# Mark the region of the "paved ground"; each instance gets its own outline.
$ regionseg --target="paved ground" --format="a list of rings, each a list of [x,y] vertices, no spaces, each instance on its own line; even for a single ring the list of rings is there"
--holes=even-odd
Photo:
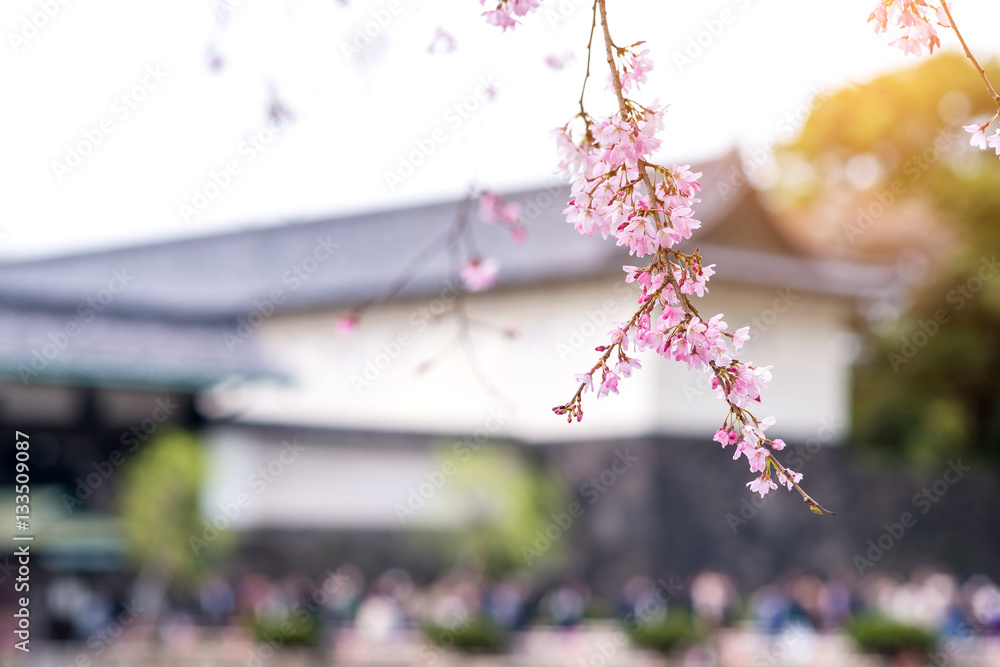
[[[0,665],[15,667],[348,667],[352,666],[403,667],[662,667],[680,665],[687,667],[878,667],[889,664],[876,658],[856,654],[844,636],[790,632],[778,637],[764,636],[751,631],[732,630],[717,634],[709,645],[674,657],[669,663],[660,656],[630,649],[614,626],[598,626],[568,632],[541,628],[517,636],[508,656],[466,656],[429,646],[413,634],[378,639],[362,637],[352,631],[342,631],[335,637],[336,647],[315,652],[255,645],[240,632],[231,631],[206,637],[195,631],[179,632],[158,643],[151,643],[138,632],[120,637],[111,647],[88,647],[84,645],[34,645],[30,656],[17,652],[0,654]],[[909,667],[1000,667],[1000,638],[969,640],[945,652],[900,664]]]

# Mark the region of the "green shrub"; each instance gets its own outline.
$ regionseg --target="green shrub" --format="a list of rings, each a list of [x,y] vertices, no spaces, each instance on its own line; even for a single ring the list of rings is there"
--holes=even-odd
[[[669,654],[678,646],[696,643],[702,639],[704,634],[702,630],[689,614],[681,612],[674,611],[668,613],[661,621],[637,624],[626,629],[633,644],[638,647],[650,649],[665,655]]]
[[[424,626],[424,632],[429,641],[438,646],[468,653],[499,653],[504,651],[507,645],[508,634],[491,621],[478,615],[468,617],[465,621],[456,627],[452,628],[435,624],[428,624]]]
[[[321,643],[321,629],[319,620],[315,614],[311,614],[301,611],[288,615],[264,615],[254,621],[254,640],[260,643],[271,643],[280,646],[318,647]]]
[[[899,622],[888,618],[876,615],[860,616],[850,623],[846,629],[849,635],[862,651],[891,657],[907,651],[922,654],[929,653],[935,646],[935,635],[922,627]]]

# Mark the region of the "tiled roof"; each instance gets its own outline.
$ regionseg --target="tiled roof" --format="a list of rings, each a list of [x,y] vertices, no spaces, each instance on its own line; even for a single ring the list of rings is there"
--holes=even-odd
[[[191,393],[223,381],[235,378],[275,377],[258,355],[251,333],[243,338],[230,321],[166,317],[156,314],[97,312],[86,305],[80,309],[35,302],[30,304],[9,298],[0,300],[0,376],[27,383],[40,382],[123,387],[156,387]]]
[[[454,218],[457,201],[233,232],[217,235],[26,262],[0,264],[0,293],[76,304],[102,292],[119,272],[131,281],[114,299],[115,308],[202,317],[237,316],[251,312],[255,302],[279,290],[283,299],[279,308],[344,307],[372,296],[385,288],[399,268],[426,246],[429,240],[445,232]],[[499,286],[563,280],[619,271],[622,264],[635,263],[621,247],[578,235],[563,217],[569,189],[559,186],[508,195],[525,207],[528,231],[527,241],[518,245],[511,243],[508,233],[500,227],[475,224],[476,243],[483,255],[498,259],[502,267]],[[767,248],[767,252],[797,259],[796,270],[808,272],[812,261],[789,245],[767,220],[748,221],[763,216],[754,205],[755,194],[740,176],[739,156],[734,153],[702,166],[703,201],[696,211],[705,228],[698,235],[703,252],[708,245],[747,247]],[[406,296],[439,290],[449,274],[447,257],[441,252],[429,261],[400,294]],[[841,271],[848,284],[835,286],[835,291],[851,291],[852,271]],[[751,267],[731,279],[752,279],[759,274]],[[819,288],[830,283],[826,279],[815,282]],[[723,183],[731,186],[719,197]],[[727,279],[724,266],[719,278]]]

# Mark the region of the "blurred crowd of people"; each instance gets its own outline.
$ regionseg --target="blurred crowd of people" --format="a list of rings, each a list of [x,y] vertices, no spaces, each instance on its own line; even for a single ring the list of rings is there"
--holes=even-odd
[[[618,619],[626,623],[654,623],[676,609],[691,614],[710,627],[751,626],[761,633],[778,634],[793,626],[818,634],[842,628],[855,615],[870,612],[929,629],[944,637],[963,635],[1000,635],[1000,587],[982,574],[962,579],[929,567],[905,576],[873,572],[864,577],[822,577],[792,573],[743,594],[727,574],[705,570],[689,578],[635,576],[624,583],[610,600],[597,596],[579,579],[566,579],[541,586],[524,572],[491,579],[470,571],[452,570],[430,582],[420,582],[404,570],[393,569],[368,579],[359,567],[346,564],[317,578],[295,573],[276,578],[251,573],[232,579],[217,575],[206,577],[196,590],[166,594],[163,585],[141,577],[131,582],[122,579],[88,580],[78,576],[58,576],[46,585],[36,620],[43,621],[48,639],[94,642],[110,641],[131,625],[154,625],[170,637],[215,628],[251,628],[260,619],[313,619],[329,639],[338,628],[352,628],[359,637],[372,642],[392,642],[430,624],[446,628],[459,628],[471,618],[486,619],[501,630],[518,631],[537,624],[569,629],[596,619]],[[119,632],[107,631],[117,623]]]

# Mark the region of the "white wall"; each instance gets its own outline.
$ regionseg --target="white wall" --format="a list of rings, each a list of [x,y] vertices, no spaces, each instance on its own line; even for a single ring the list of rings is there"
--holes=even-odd
[[[290,443],[271,439],[266,435],[240,428],[215,427],[209,434],[210,477],[202,503],[202,513],[211,522],[237,529],[262,528],[282,529],[315,528],[353,529],[357,530],[448,527],[462,525],[469,517],[459,486],[452,482],[450,475],[440,472],[445,458],[432,450],[406,450],[377,448],[342,447],[336,440],[301,437]]]
[[[210,401],[220,413],[240,413],[242,420],[358,429],[399,430],[461,434],[483,429],[529,441],[545,441],[637,436],[654,432],[709,437],[721,424],[725,411],[705,381],[675,362],[643,357],[644,370],[620,384],[621,395],[596,401],[588,395],[583,423],[569,425],[551,413],[551,406],[567,401],[576,389],[572,376],[589,369],[599,356],[592,348],[604,342],[610,320],[627,320],[634,310],[634,286],[607,279],[539,288],[490,292],[470,298],[469,311],[474,318],[519,331],[511,341],[490,325],[475,325],[471,339],[484,377],[499,390],[494,394],[482,384],[464,354],[454,317],[445,316],[429,324],[426,317],[443,305],[440,297],[383,306],[365,315],[357,334],[345,339],[334,332],[334,311],[274,316],[261,326],[254,339],[271,361],[294,378],[292,385],[247,385],[218,391]],[[772,364],[775,378],[757,415],[779,418],[773,434],[788,439],[807,439],[835,424],[842,435],[847,423],[850,333],[847,324],[853,305],[844,300],[793,291],[788,306],[775,290],[713,283],[699,310],[707,317],[723,311],[732,331],[756,318],[769,325],[739,356],[760,365]]]

